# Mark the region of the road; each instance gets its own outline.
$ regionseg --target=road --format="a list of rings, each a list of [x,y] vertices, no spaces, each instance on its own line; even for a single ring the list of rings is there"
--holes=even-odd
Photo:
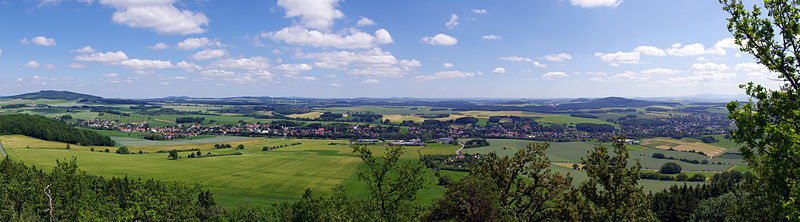
[[[7,157],[7,156],[2,147],[2,145],[0,145],[0,153],[2,153],[3,157]]]
[[[460,154],[460,152],[464,149],[465,145],[465,144],[459,142],[459,143],[461,146],[461,148],[456,151],[456,154]],[[1,147],[0,149],[1,151]]]

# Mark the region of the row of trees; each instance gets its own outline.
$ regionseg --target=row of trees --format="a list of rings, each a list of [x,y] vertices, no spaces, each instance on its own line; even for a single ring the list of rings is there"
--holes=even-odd
[[[18,134],[45,140],[62,142],[87,146],[112,146],[116,143],[109,137],[90,131],[78,129],[59,121],[52,120],[42,116],[22,114],[15,114],[11,115],[0,115],[0,134]]]

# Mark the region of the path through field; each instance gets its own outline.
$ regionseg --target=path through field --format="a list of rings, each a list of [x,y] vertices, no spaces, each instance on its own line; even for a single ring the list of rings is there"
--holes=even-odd
[[[461,144],[461,148],[459,148],[456,152],[456,154],[460,154],[460,152],[464,149],[465,145],[465,144],[459,142],[460,146]]]
[[[8,157],[7,156],[2,147],[2,145],[0,145],[0,153],[2,153],[4,157]]]

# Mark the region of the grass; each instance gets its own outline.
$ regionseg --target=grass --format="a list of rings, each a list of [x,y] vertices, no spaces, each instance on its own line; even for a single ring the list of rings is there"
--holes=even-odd
[[[387,119],[393,123],[399,123],[408,120],[413,121],[417,123],[421,123],[426,119],[421,117],[412,115],[410,115],[390,114],[392,115],[383,115],[383,121],[387,120]]]
[[[320,117],[323,113],[321,112],[308,112],[310,113],[295,114],[287,115],[287,117],[292,118],[302,118],[315,119]]]
[[[162,146],[131,146],[130,150],[134,152],[141,150],[152,152],[159,150],[199,148],[204,155],[209,151],[216,154],[242,152],[242,155],[190,159],[185,157],[188,153],[180,153],[185,158],[178,160],[168,160],[165,153],[134,154],[124,155],[113,153],[117,148],[111,148],[111,153],[89,151],[90,147],[74,146],[69,150],[64,149],[66,144],[16,136],[0,136],[0,141],[11,159],[34,165],[46,170],[52,169],[58,160],[76,158],[81,169],[91,174],[110,177],[151,178],[167,181],[176,181],[202,184],[205,188],[214,192],[220,204],[230,206],[247,202],[255,204],[266,204],[300,198],[306,188],[319,193],[328,193],[331,188],[352,178],[357,168],[363,162],[345,145],[326,145],[332,142],[344,143],[347,141],[272,138],[256,138],[230,143],[234,146],[241,144],[246,146],[245,150],[223,149],[214,149],[212,144],[190,144]],[[409,147],[403,158],[413,162],[422,154],[435,154],[454,153],[457,146],[439,146],[425,147]],[[272,146],[302,142],[302,144],[283,148],[268,152],[261,151],[262,146]],[[384,153],[384,146],[369,146],[378,157]],[[442,188],[428,192],[428,201],[443,192]],[[25,148],[28,144],[32,148]]]
[[[172,146],[176,145],[199,144],[226,143],[234,143],[238,141],[253,139],[250,137],[224,136],[206,135],[199,135],[201,136],[187,138],[183,139],[173,140],[163,140],[159,141],[136,138],[124,137],[111,137],[116,141],[117,145],[122,146],[129,146],[133,147],[140,146]]]

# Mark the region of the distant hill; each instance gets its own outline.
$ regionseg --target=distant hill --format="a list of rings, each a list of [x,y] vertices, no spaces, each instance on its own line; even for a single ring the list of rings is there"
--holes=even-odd
[[[12,96],[5,97],[5,98],[34,100],[39,99],[52,99],[75,100],[81,100],[96,101],[104,99],[101,97],[85,94],[78,93],[67,91],[44,90],[38,92],[28,93]]]
[[[665,102],[659,102],[640,100],[629,99],[620,97],[608,97],[606,98],[601,98],[597,99],[585,100],[575,103],[567,103],[558,105],[556,108],[560,110],[590,109],[608,108],[621,107],[640,107],[656,105],[673,105],[677,103]]]
[[[145,101],[126,99],[107,99],[102,97],[79,93],[67,91],[46,90],[42,90],[42,91],[11,96],[4,97],[2,98],[21,99],[31,100],[44,99],[75,100],[84,103],[109,104],[149,104]]]

